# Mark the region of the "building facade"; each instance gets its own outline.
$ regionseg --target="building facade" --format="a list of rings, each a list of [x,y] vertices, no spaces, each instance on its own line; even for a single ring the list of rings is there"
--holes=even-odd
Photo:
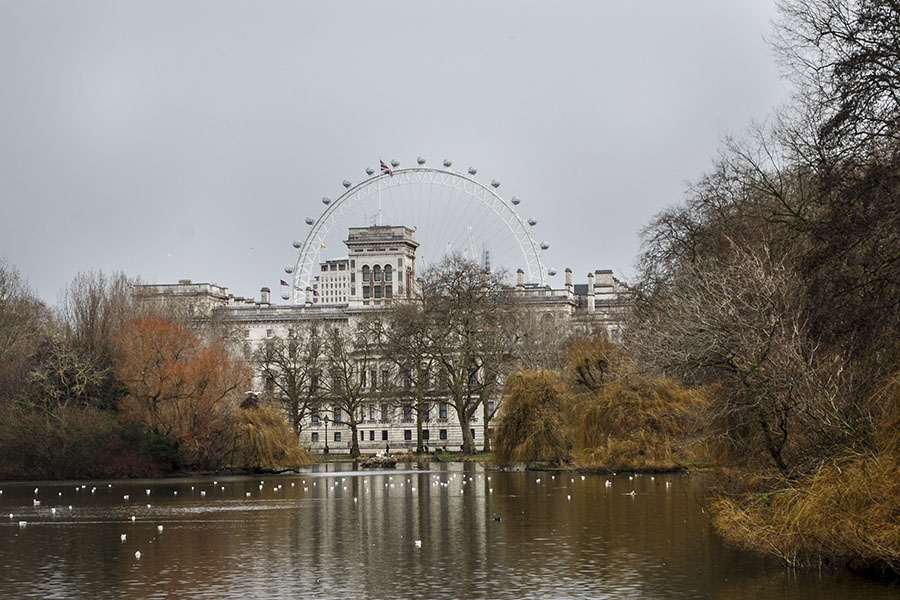
[[[254,391],[263,394],[272,390],[259,368],[259,350],[278,340],[292,341],[313,326],[351,331],[363,321],[415,296],[418,288],[416,277],[416,243],[413,230],[402,226],[374,226],[350,229],[346,242],[348,256],[321,262],[319,273],[310,283],[305,304],[272,304],[270,288],[262,288],[258,299],[236,297],[220,285],[183,280],[175,284],[144,285],[135,290],[140,300],[150,305],[177,310],[200,323],[213,321],[227,331],[237,353],[254,366]],[[518,271],[516,285],[508,290],[531,314],[531,327],[549,334],[558,332],[592,334],[603,330],[613,341],[617,340],[632,300],[631,290],[605,269],[589,273],[585,284],[574,284],[571,270],[565,269],[565,286],[560,289],[524,283],[524,273]],[[414,450],[418,440],[411,382],[387,356],[371,356],[359,374],[366,399],[358,409],[357,419],[361,453]],[[325,401],[301,421],[300,443],[314,452],[349,453],[351,444],[347,414]],[[422,414],[424,442],[431,448],[459,449],[463,438],[454,409],[437,389],[427,389]],[[491,429],[483,423],[484,411],[478,410],[470,426],[477,447],[482,447]],[[498,399],[488,399],[487,414],[492,415]]]

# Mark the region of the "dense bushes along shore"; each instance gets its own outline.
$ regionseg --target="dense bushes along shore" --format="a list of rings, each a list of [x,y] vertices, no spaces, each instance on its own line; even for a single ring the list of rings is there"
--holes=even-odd
[[[234,361],[212,329],[205,334],[213,341],[203,342],[177,313],[164,316],[146,313],[133,303],[129,284],[123,276],[80,275],[67,289],[63,306],[54,312],[35,299],[12,267],[0,261],[0,479],[80,478],[154,476],[185,470],[256,469],[277,465],[289,466],[312,463],[312,457],[299,447],[296,436],[279,411],[247,401],[243,395],[248,386],[247,366]]]
[[[797,94],[766,126],[756,126],[746,141],[729,140],[708,174],[689,187],[684,203],[662,212],[644,229],[636,312],[625,342],[629,367],[603,382],[582,408],[587,415],[597,409],[598,419],[565,416],[565,407],[579,404],[547,374],[521,376],[547,382],[540,393],[563,408],[562,424],[546,431],[570,432],[571,460],[616,465],[644,435],[644,451],[675,455],[686,447],[706,450],[708,460],[720,469],[708,504],[719,531],[737,544],[779,556],[792,565],[834,561],[865,569],[900,572],[900,335],[900,101],[900,5],[893,1],[783,0],[774,37],[776,52]],[[512,423],[501,423],[507,459],[535,459],[534,443]],[[529,393],[510,387],[508,404],[529,412]],[[679,427],[664,435],[658,411],[668,405],[663,414]],[[542,458],[557,458],[561,440],[553,439]],[[705,431],[703,443],[692,443],[699,430]],[[623,399],[603,405],[601,395]],[[659,444],[674,444],[669,452],[655,448]],[[695,400],[684,389],[703,391]]]

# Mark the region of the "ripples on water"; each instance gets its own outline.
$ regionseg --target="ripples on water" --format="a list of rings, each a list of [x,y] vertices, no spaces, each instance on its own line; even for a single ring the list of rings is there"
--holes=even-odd
[[[475,464],[438,465],[405,471],[355,472],[340,464],[300,475],[136,481],[3,484],[0,499],[0,593],[5,597],[64,598],[298,598],[302,597],[463,598],[896,598],[900,590],[851,576],[785,570],[776,563],[727,549],[712,533],[698,503],[699,483],[685,476],[584,476],[485,472]]]

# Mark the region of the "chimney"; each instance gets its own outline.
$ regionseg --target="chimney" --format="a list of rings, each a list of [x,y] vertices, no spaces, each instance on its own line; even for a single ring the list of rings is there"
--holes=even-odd
[[[518,291],[524,291],[524,272],[520,267],[517,271],[517,284],[516,286]]]
[[[307,286],[305,296],[305,302],[306,306],[311,306],[313,303],[313,295],[312,288],[311,286]]]
[[[260,294],[261,304],[270,304],[270,289],[267,287],[261,287]]]
[[[565,286],[567,293],[571,293],[573,288],[572,271],[568,266],[565,270]]]
[[[587,306],[587,311],[591,314],[595,312],[595,303],[594,280],[594,274],[589,272],[588,277]]]

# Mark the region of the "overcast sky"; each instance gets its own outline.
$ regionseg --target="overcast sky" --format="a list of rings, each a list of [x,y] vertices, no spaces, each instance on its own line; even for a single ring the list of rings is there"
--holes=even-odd
[[[291,241],[306,236],[305,217],[322,211],[321,196],[340,196],[342,180],[360,181],[380,157],[410,166],[420,154],[434,166],[449,157],[460,170],[476,165],[480,180],[501,179],[503,197],[520,196],[522,216],[538,218],[537,237],[552,244],[543,261],[561,272],[550,283],[559,287],[567,265],[583,283],[589,270],[608,268],[631,280],[641,229],[657,211],[680,201],[686,184],[708,170],[725,134],[740,134],[753,119],[763,120],[788,96],[767,42],[775,12],[771,0],[690,0],[553,2],[491,1],[332,2],[0,0],[0,255],[17,267],[43,299],[55,304],[59,291],[81,270],[121,271],[158,284],[185,278],[227,285],[236,295],[257,296],[262,285],[277,289],[283,266],[297,260]]]

